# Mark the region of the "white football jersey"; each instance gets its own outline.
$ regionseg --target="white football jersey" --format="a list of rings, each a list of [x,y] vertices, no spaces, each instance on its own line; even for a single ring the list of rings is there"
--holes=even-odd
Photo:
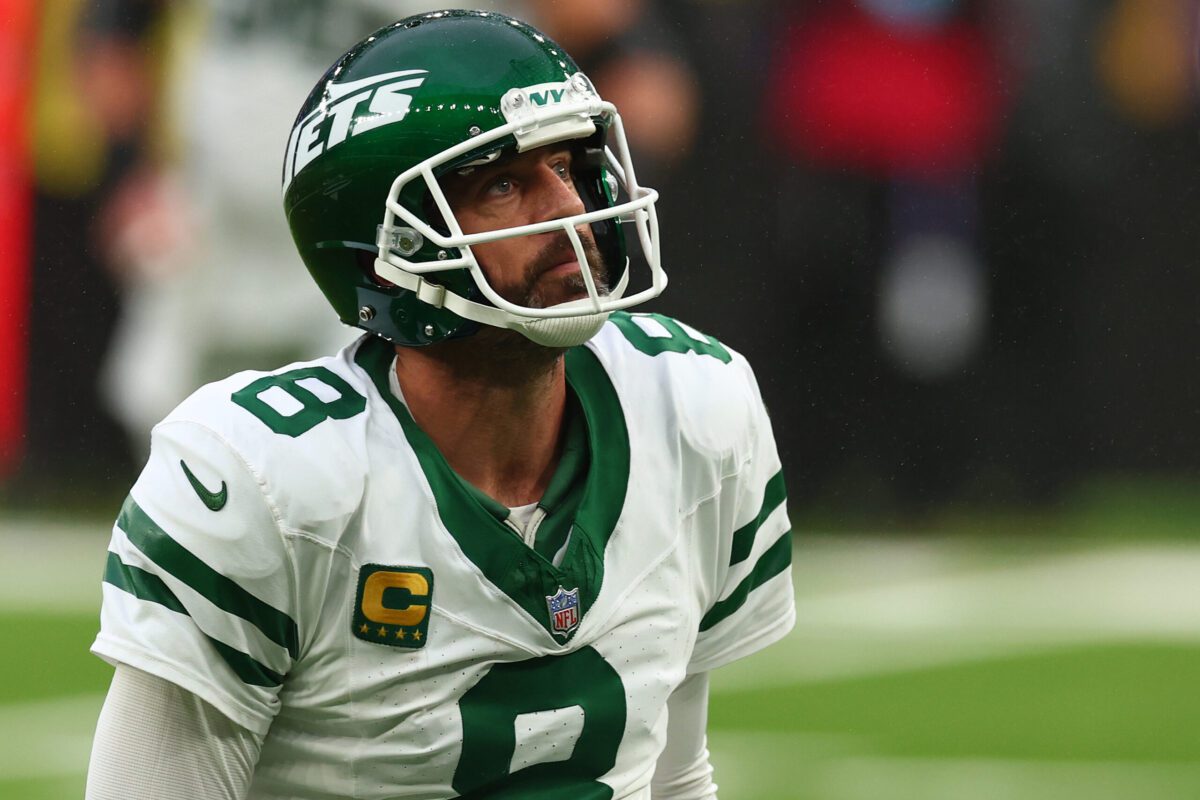
[[[588,463],[557,559],[531,548],[452,470],[410,416],[394,386],[394,350],[382,340],[366,336],[336,356],[267,373],[242,373],[200,389],[154,429],[151,456],[117,519],[108,556],[101,627],[93,652],[167,679],[197,694],[241,725],[266,737],[250,796],[254,798],[645,798],[666,736],[666,699],[688,674],[711,670],[780,639],[794,624],[790,540],[782,476],[769,422],[750,368],[740,355],[672,319],[652,314],[617,314],[592,341],[566,354],[567,380],[585,420]]]

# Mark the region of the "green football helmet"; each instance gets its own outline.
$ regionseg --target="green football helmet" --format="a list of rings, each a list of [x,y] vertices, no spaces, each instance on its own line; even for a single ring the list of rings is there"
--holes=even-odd
[[[283,170],[284,205],[291,231],[303,261],[342,321],[402,345],[419,346],[472,334],[483,324],[517,330],[540,345],[570,347],[589,339],[612,313],[659,295],[668,282],[661,266],[655,190],[638,185],[619,115],[558,45],[524,22],[493,12],[456,10],[416,15],[375,32],[345,53],[320,80],[301,109],[289,139]],[[440,177],[491,162],[506,152],[523,152],[564,140],[572,143],[573,181],[584,204],[584,213],[482,233],[464,234],[441,188]],[[588,297],[543,308],[519,305],[502,298],[490,285],[471,248],[482,242],[562,230],[575,249]],[[623,224],[632,224],[650,277],[631,292]],[[589,226],[609,274],[611,291],[597,285],[578,227]]]

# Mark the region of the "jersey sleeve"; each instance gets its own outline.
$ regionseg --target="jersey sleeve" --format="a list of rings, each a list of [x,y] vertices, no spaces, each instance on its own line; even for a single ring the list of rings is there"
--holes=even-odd
[[[715,586],[709,606],[702,617],[688,670],[689,674],[711,670],[756,651],[782,638],[794,626],[795,614],[791,572],[792,547],[791,529],[787,514],[784,478],[770,423],[750,367],[739,355],[736,360],[749,382],[751,401],[748,453],[736,474],[723,486],[721,502],[730,504],[733,512],[719,516],[733,521],[719,532]]]
[[[199,696],[241,726],[264,735],[279,707],[278,692],[300,649],[295,568],[276,515],[251,467],[217,433],[193,421],[168,421],[155,428],[149,461],[126,499],[113,530],[104,573],[101,629],[91,651],[112,664],[123,663],[167,680]]]

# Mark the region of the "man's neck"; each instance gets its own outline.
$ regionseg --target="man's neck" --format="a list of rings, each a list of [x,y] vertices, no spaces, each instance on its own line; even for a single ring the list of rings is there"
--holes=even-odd
[[[463,340],[452,341],[425,348],[397,348],[396,374],[410,413],[456,473],[486,494],[508,506],[523,505],[540,500],[558,463],[566,397],[565,369],[561,351],[542,348],[512,332],[487,329]]]

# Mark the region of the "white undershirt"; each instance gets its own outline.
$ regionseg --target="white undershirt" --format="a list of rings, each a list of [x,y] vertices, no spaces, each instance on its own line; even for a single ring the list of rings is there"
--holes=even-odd
[[[509,507],[510,514],[509,519],[519,528],[522,533],[527,530],[536,510],[539,502],[535,502],[521,506]]]
[[[238,725],[196,695],[164,679],[119,663],[98,720],[88,771],[85,800],[243,800],[249,788],[263,738]]]

